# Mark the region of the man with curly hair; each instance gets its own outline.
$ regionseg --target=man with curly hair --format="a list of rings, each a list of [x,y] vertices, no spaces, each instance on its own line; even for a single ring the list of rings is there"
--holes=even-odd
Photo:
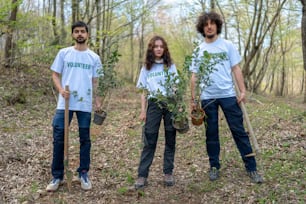
[[[195,108],[194,99],[195,101],[195,92],[197,79],[202,78],[197,74],[200,74],[200,63],[203,58],[203,53],[206,52],[211,56],[218,56],[223,55],[225,57],[215,63],[213,69],[208,75],[210,82],[207,86],[201,89],[200,98],[202,107],[206,114],[205,122],[206,132],[206,146],[210,164],[209,179],[213,181],[219,178],[220,160],[219,162],[220,147],[218,125],[218,110],[220,106],[222,109],[228,124],[245,166],[247,173],[253,182],[258,183],[262,183],[264,179],[257,173],[255,156],[248,156],[253,152],[248,135],[245,130],[243,124],[243,113],[238,103],[245,102],[246,98],[246,90],[242,73],[239,64],[241,60],[238,50],[234,47],[233,43],[220,37],[223,22],[220,15],[215,12],[208,12],[199,16],[196,26],[197,30],[204,38],[204,42],[201,43],[196,50],[197,54],[193,55],[193,61],[189,69],[192,73],[191,80],[191,86],[192,108]],[[240,91],[240,95],[236,96],[232,75],[232,72],[235,77]]]

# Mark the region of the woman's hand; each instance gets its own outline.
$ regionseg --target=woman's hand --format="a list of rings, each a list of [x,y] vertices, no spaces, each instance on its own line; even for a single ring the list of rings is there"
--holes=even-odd
[[[196,110],[198,105],[197,101],[196,101],[193,99],[191,99],[190,104],[191,111],[194,110]]]
[[[139,118],[141,121],[141,122],[145,122],[146,120],[146,112],[145,111],[141,111]]]

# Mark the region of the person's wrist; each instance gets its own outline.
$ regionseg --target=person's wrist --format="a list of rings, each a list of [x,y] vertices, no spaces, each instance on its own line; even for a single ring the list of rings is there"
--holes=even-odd
[[[61,95],[63,92],[64,91],[66,91],[62,88],[59,88],[58,91]]]
[[[191,103],[198,103],[198,100],[194,98],[191,98]]]

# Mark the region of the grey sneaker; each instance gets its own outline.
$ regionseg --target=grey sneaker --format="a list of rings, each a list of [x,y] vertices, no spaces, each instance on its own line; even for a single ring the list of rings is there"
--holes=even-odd
[[[59,179],[53,178],[51,182],[50,182],[46,188],[46,191],[50,192],[55,191],[59,188],[59,186],[63,184],[63,180]]]
[[[209,179],[212,181],[217,180],[219,177],[219,171],[216,167],[212,167],[211,169],[210,167],[209,174]]]
[[[81,172],[79,176],[79,179],[81,183],[81,188],[84,190],[90,190],[92,187],[91,181],[89,180],[88,173],[86,172]]]
[[[135,189],[137,190],[143,188],[147,185],[147,178],[143,177],[138,177],[138,178],[135,183]]]
[[[164,184],[167,186],[173,186],[175,183],[174,176],[171,174],[165,174],[164,179]]]
[[[249,171],[251,172],[247,172],[249,177],[250,177],[252,182],[257,183],[263,183],[263,180],[260,174],[259,175],[257,171]]]

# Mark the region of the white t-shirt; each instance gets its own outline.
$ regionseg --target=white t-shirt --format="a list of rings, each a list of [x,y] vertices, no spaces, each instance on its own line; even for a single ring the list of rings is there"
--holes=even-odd
[[[162,95],[167,96],[167,94],[165,88],[162,84],[165,84],[166,74],[165,70],[164,69],[164,64],[160,63],[154,63],[151,68],[152,69],[148,70],[144,67],[142,67],[138,81],[136,87],[138,88],[145,89],[149,91],[149,98],[153,96],[159,91]],[[178,75],[176,67],[173,63],[168,70],[169,74],[174,73],[172,76],[174,76]]]
[[[92,79],[98,77],[102,72],[102,66],[100,58],[98,55],[89,49],[83,51],[79,51],[73,47],[62,48],[58,53],[50,69],[60,74],[61,74],[61,84],[63,88],[67,85],[69,85],[70,94],[69,103],[69,110],[88,112],[92,112],[92,100],[93,86]],[[57,106],[57,109],[65,109],[65,100],[60,93],[59,98]]]
[[[209,43],[204,42],[199,45],[199,52],[196,60],[194,57],[189,70],[194,73],[199,73],[199,66],[196,62],[203,56],[204,51],[208,51],[207,52],[212,55],[217,54],[225,54],[226,58],[214,66],[215,70],[209,75],[210,82],[209,86],[203,88],[203,84],[201,85],[203,89],[201,89],[201,94],[200,98],[203,100],[205,99],[224,98],[236,96],[233,80],[232,81],[231,69],[241,61],[241,57],[238,51],[230,41],[223,39],[219,37],[215,42]]]

